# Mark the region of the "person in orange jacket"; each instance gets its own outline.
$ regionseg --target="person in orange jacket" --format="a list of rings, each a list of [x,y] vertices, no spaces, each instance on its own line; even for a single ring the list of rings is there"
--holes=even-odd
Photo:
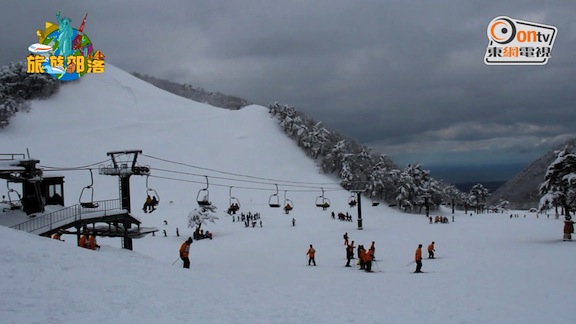
[[[85,233],[80,238],[78,242],[78,246],[80,247],[87,248],[88,246],[88,235],[89,234]]]
[[[93,234],[89,236],[88,243],[88,249],[94,250],[98,249],[99,251],[100,247],[96,241],[96,236]]]
[[[191,237],[189,237],[181,246],[179,252],[180,254],[180,258],[184,261],[183,268],[190,268],[190,264],[189,255],[190,245],[191,245],[193,241]]]
[[[416,271],[415,269],[414,273],[422,273],[421,269],[422,267],[422,252],[421,247],[422,249],[422,244],[419,244],[417,249],[416,249],[415,253]]]
[[[434,245],[435,243],[433,240],[428,246],[427,248],[429,256],[428,255],[428,259],[432,259],[436,258],[434,256],[435,249]]]
[[[365,271],[368,272],[372,272],[371,268],[373,259],[373,255],[374,251],[373,249],[369,249],[364,255]]]
[[[62,234],[60,233],[54,233],[52,236],[52,238],[60,241],[64,241],[61,237]]]
[[[366,251],[363,245],[359,245],[358,251],[358,255],[359,259],[360,270],[365,270],[365,265]]]
[[[312,262],[314,266],[316,266],[315,257],[316,250],[314,249],[312,244],[310,244],[310,246],[306,254],[309,256],[308,263],[308,265],[311,265]]]

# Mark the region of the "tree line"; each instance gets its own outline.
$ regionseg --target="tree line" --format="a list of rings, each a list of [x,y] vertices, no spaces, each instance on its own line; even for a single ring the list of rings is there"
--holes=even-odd
[[[30,107],[29,100],[36,99],[45,99],[56,93],[59,89],[61,82],[47,74],[31,74],[27,73],[27,67],[25,62],[14,62],[0,68],[0,127],[4,127],[8,125],[12,116],[19,112],[24,112],[29,111]]]
[[[487,210],[486,202],[489,191],[480,184],[475,185],[469,193],[464,193],[457,189],[454,185],[432,178],[429,170],[425,170],[420,164],[410,164],[402,168],[397,165],[386,155],[376,153],[370,148],[325,127],[320,122],[308,117],[293,107],[275,102],[269,105],[269,113],[278,119],[279,124],[283,131],[301,147],[307,155],[314,159],[325,173],[338,175],[342,188],[352,191],[363,191],[365,195],[373,199],[385,202],[406,212],[421,213],[426,210],[437,210],[441,204],[457,206],[467,211],[469,209],[481,213]]]

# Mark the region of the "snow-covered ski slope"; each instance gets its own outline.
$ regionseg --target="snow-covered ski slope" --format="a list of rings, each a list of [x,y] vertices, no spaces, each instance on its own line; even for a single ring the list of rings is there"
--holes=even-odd
[[[423,215],[406,215],[386,206],[371,207],[368,200],[363,201],[364,230],[357,230],[355,209],[347,208],[347,192],[330,190],[338,187],[336,179],[319,173],[315,164],[283,133],[264,107],[253,106],[237,111],[218,109],[175,96],[147,84],[108,64],[103,75],[85,76],[79,83],[65,85],[54,98],[33,102],[31,113],[19,114],[8,128],[0,130],[1,152],[24,153],[26,149],[46,167],[78,167],[106,160],[108,150],[142,149],[144,154],[138,162],[153,167],[148,186],[160,193],[160,208],[150,215],[140,211],[146,192],[145,177],[131,177],[133,210],[145,226],[157,226],[162,232],[134,241],[134,251],[120,250],[120,239],[100,239],[101,251],[78,249],[70,235],[60,242],[0,227],[0,321],[4,323],[181,323],[192,322],[215,323],[571,323],[573,316],[567,307],[574,294],[572,269],[576,269],[575,242],[561,242],[562,221],[522,212],[519,218],[510,219],[507,214],[470,215],[456,214],[454,223],[430,225]],[[230,187],[241,203],[241,212],[260,212],[264,227],[248,228],[224,215],[216,223],[203,226],[214,233],[214,240],[195,241],[191,248],[191,270],[184,270],[178,260],[178,247],[193,232],[187,226],[187,214],[196,207],[196,193],[205,186],[203,174],[210,178],[210,199],[221,211],[227,207]],[[357,245],[376,241],[377,272],[368,274],[353,268],[344,268],[345,254],[342,236],[346,231]],[[65,199],[68,205],[77,203],[81,188],[91,182],[88,171],[58,171],[66,177]],[[412,274],[414,250],[420,242],[425,247],[435,240],[438,260],[424,260],[424,274]],[[117,198],[118,192],[117,178],[94,174],[95,199]],[[296,207],[288,216],[268,206],[268,198],[275,192],[274,182],[279,184],[281,202],[285,191]],[[322,186],[333,205],[326,212],[314,205]],[[310,243],[317,249],[317,267],[307,267],[305,253]],[[330,211],[354,213],[354,222],[343,222],[330,218]]]

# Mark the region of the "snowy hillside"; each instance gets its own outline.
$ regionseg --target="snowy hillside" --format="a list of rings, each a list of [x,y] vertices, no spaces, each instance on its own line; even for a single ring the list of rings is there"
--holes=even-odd
[[[364,230],[356,229],[356,210],[347,207],[348,193],[338,188],[337,180],[319,173],[316,165],[285,135],[263,107],[252,106],[236,111],[217,109],[169,94],[109,65],[104,75],[84,77],[81,82],[63,87],[55,97],[33,103],[31,113],[17,115],[9,127],[0,130],[2,152],[23,153],[26,149],[46,167],[76,167],[107,162],[108,150],[143,149],[140,164],[152,166],[149,185],[160,194],[160,208],[150,215],[140,211],[146,192],[145,177],[131,177],[133,210],[145,226],[157,226],[162,232],[134,241],[134,252],[120,249],[120,239],[98,238],[102,248],[96,252],[75,247],[75,237],[64,236],[66,243],[0,227],[0,311],[3,323],[188,323],[569,323],[572,317],[565,304],[573,295],[571,271],[576,265],[573,242],[561,242],[562,221],[521,212],[518,219],[499,214],[465,215],[458,213],[450,224],[429,224],[425,216],[404,214],[385,206],[371,207],[369,201],[363,201]],[[226,215],[204,227],[214,233],[214,239],[195,241],[191,247],[191,269],[182,269],[177,250],[192,231],[187,225],[187,214],[196,207],[196,194],[204,187],[205,175],[210,179],[210,198],[221,211],[227,207],[230,187],[241,203],[241,212],[261,213],[263,227],[248,228]],[[377,243],[374,274],[343,267],[346,261],[342,236],[346,231],[357,244]],[[88,171],[64,171],[66,204],[76,204],[82,188],[91,182]],[[435,240],[438,259],[424,261],[424,274],[412,274],[414,251],[418,244],[426,245]],[[95,200],[118,197],[117,178],[95,174]],[[269,197],[275,192],[277,183],[283,200],[284,190],[296,206],[289,216],[268,206]],[[317,267],[308,267],[305,253],[310,243],[317,249]],[[314,205],[323,188],[332,205],[326,212]],[[352,213],[354,223],[331,219],[330,211]]]

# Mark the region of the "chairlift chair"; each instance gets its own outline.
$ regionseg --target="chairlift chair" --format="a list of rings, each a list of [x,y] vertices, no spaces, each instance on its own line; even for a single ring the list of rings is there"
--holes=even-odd
[[[8,191],[6,197],[9,200],[5,201],[10,206],[9,208],[5,208],[4,211],[11,210],[16,210],[21,208],[22,206],[22,197],[20,193],[14,189],[10,187],[9,183],[7,180],[7,185]]]
[[[323,210],[325,210],[330,207],[330,203],[329,199],[324,196],[324,190],[325,189],[321,188],[322,192],[322,195],[318,196],[316,199],[316,206],[319,207],[323,208]]]
[[[353,193],[351,193],[350,197],[348,199],[348,205],[351,207],[353,207],[357,205],[356,195]]]
[[[286,213],[287,215],[294,207],[293,201],[287,198],[286,199],[286,195],[287,191],[285,191],[284,196],[284,210]]]
[[[99,206],[98,202],[94,202],[94,198],[93,177],[92,169],[89,169],[90,173],[91,181],[90,185],[87,186],[83,188],[80,195],[79,200],[80,205],[84,208],[89,208],[91,209],[100,207]]]
[[[155,203],[151,206],[152,208],[150,212],[154,211],[156,207],[157,206],[158,206],[160,201],[160,197],[158,193],[155,189],[149,187],[148,182],[149,175],[146,175],[146,196],[156,197],[156,199]]]
[[[206,180],[206,188],[200,189],[197,195],[197,203],[198,203],[200,207],[206,207],[211,206],[211,202],[209,200],[209,189],[208,191],[209,185],[208,178],[209,177],[205,176]]]
[[[269,198],[269,203],[268,201],[269,206],[273,208],[277,208],[281,207],[279,198],[278,193],[278,187],[275,183],[276,189],[276,193],[272,194]]]
[[[234,197],[233,197],[231,193],[232,187],[230,187],[229,190],[229,211],[233,213],[234,213],[240,209],[240,203],[238,199]]]

